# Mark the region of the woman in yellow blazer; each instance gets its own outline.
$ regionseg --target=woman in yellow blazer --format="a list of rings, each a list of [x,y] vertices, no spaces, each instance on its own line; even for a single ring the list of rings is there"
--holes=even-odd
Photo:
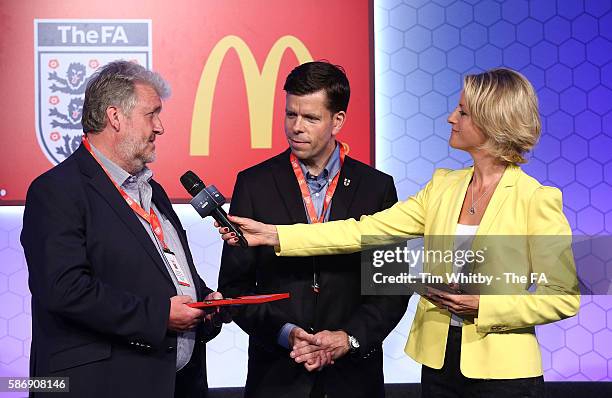
[[[243,231],[250,245],[275,245],[280,256],[303,256],[347,253],[362,250],[362,236],[382,236],[394,241],[399,236],[425,236],[425,249],[432,249],[432,237],[468,235],[471,249],[488,248],[484,269],[497,276],[509,271],[518,276],[545,275],[545,280],[538,279],[533,292],[527,292],[533,279],[506,287],[504,294],[454,294],[434,290],[420,299],[405,350],[407,354],[422,365],[422,396],[427,397],[542,397],[544,393],[541,358],[534,327],[575,315],[579,307],[579,293],[571,247],[571,230],[562,210],[561,194],[558,189],[544,186],[521,170],[517,165],[526,162],[524,155],[533,148],[539,137],[541,128],[536,95],[530,83],[519,73],[506,69],[496,69],[479,74],[466,76],[458,107],[447,117],[451,127],[449,145],[471,154],[474,166],[460,170],[438,169],[425,188],[407,200],[379,213],[361,218],[310,225],[272,226],[237,217],[231,218]],[[236,239],[226,230],[220,229],[224,239],[235,245]],[[313,356],[298,350],[295,355]],[[447,272],[452,265],[444,264]]]

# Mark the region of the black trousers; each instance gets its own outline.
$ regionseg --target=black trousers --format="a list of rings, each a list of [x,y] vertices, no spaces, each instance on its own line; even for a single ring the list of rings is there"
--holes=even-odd
[[[450,326],[446,347],[444,364],[442,369],[434,369],[423,365],[421,377],[422,398],[510,398],[544,398],[544,381],[542,376],[529,378],[509,379],[471,379],[462,375],[460,369],[461,341],[461,327]]]
[[[206,348],[203,344],[196,342],[190,361],[181,370],[176,373],[175,388],[174,398],[206,398],[208,394],[208,389],[207,384],[205,381],[205,371],[202,367],[201,350]]]
[[[320,374],[315,374],[315,381],[314,381],[312,389],[309,395],[309,398],[327,398],[327,396],[325,392],[325,388],[323,378]]]

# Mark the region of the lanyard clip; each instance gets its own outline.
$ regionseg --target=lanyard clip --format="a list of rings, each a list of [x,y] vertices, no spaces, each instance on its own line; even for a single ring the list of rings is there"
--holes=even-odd
[[[320,291],[320,286],[317,279],[317,274],[315,273],[317,272],[313,273],[313,282],[311,286],[313,290],[313,292],[318,294]]]

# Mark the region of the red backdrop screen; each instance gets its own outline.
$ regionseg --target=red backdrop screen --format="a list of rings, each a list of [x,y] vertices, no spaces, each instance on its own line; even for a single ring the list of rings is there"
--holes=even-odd
[[[188,169],[195,171],[207,183],[214,184],[229,198],[237,172],[287,149],[283,128],[285,93],[281,90],[286,76],[297,64],[311,60],[325,59],[345,67],[352,89],[347,121],[338,138],[350,145],[350,155],[367,163],[373,163],[373,114],[372,5],[370,1],[335,0],[285,1],[217,1],[177,0],[170,2],[124,1],[85,2],[71,0],[59,2],[52,1],[3,2],[0,17],[4,32],[0,37],[0,80],[4,93],[0,110],[4,122],[0,152],[0,204],[22,204],[28,185],[37,176],[63,160],[78,147],[81,135],[80,116],[84,88],[88,77],[103,64],[114,59],[130,59],[160,72],[172,87],[172,96],[165,101],[161,116],[166,132],[157,139],[157,161],[149,166],[174,201],[183,202],[189,197],[179,184],[179,177]]]

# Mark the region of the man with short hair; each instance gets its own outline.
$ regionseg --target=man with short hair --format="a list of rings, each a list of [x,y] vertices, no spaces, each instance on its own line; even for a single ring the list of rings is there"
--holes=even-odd
[[[220,331],[211,316],[205,318],[202,310],[189,307],[186,303],[221,297],[220,293],[212,292],[198,276],[188,247],[186,234],[163,188],[152,179],[152,172],[145,165],[155,160],[156,138],[165,132],[160,117],[162,101],[169,93],[169,87],[159,75],[133,63],[119,60],[106,65],[94,74],[88,83],[85,95],[82,123],[85,134],[82,144],[70,157],[36,179],[28,189],[21,240],[29,268],[29,284],[32,295],[32,343],[30,369],[32,377],[68,377],[70,393],[61,393],[61,397],[206,397],[205,343]]]
[[[225,296],[287,292],[291,294],[291,299],[255,306],[245,306],[237,310],[233,320],[250,336],[248,370],[245,397],[384,397],[382,343],[405,313],[408,298],[399,296],[360,296],[360,254],[302,258],[277,257],[270,247],[242,248],[225,244],[219,276],[219,289]],[[238,174],[229,213],[272,224],[315,223],[371,214],[389,207],[398,201],[392,177],[347,156],[348,146],[337,141],[336,137],[344,125],[350,94],[349,82],[341,68],[326,62],[309,62],[295,68],[287,77],[284,87],[286,92],[285,133],[290,149]],[[297,348],[308,353],[311,359],[291,358],[290,353]]]

